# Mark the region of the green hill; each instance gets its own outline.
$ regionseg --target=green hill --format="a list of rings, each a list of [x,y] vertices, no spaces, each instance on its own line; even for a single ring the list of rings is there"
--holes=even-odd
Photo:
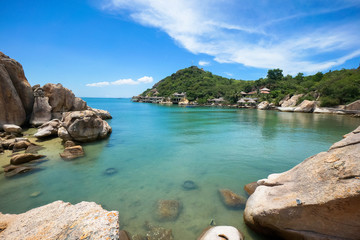
[[[206,103],[208,99],[222,97],[231,104],[236,103],[236,101],[242,97],[240,93],[242,91],[248,92],[253,91],[258,91],[264,87],[271,89],[270,94],[254,94],[262,100],[267,100],[271,102],[277,103],[288,94],[290,95],[304,93],[305,95],[301,100],[307,99],[310,100],[320,100],[322,106],[333,106],[341,104],[347,104],[356,100],[360,99],[360,68],[356,69],[346,69],[334,71],[330,71],[324,74],[320,72],[314,75],[305,76],[301,73],[294,77],[290,75],[283,76],[282,70],[278,69],[268,70],[268,74],[266,78],[261,78],[257,80],[253,81],[238,80],[225,78],[199,68],[195,66],[180,70],[155,84],[152,89],[149,89],[142,93],[143,96],[151,96],[157,90],[159,96],[168,97],[177,92],[187,92],[187,98],[191,101],[197,101],[199,104]]]

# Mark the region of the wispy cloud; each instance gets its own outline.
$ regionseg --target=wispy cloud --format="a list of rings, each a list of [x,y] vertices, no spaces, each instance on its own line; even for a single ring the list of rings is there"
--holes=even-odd
[[[210,65],[210,62],[206,61],[200,61],[197,63],[201,66],[206,66]]]
[[[294,74],[298,72],[312,73],[330,68],[360,55],[360,33],[359,29],[360,21],[358,17],[360,10],[360,0],[340,0],[326,1],[316,0],[308,2],[297,0],[284,2],[279,0],[267,1],[251,1],[239,0],[217,1],[210,0],[196,1],[170,0],[166,1],[150,0],[107,0],[103,6],[104,10],[127,14],[135,21],[145,26],[155,27],[165,32],[181,46],[195,54],[206,54],[214,57],[214,61],[222,63],[237,63],[256,68],[283,68],[285,73]],[[351,13],[342,18],[334,17],[332,14],[350,9]],[[325,18],[325,14],[329,14],[329,19]]]
[[[132,79],[121,79],[114,81],[110,82],[106,82],[108,81],[94,83],[86,84],[86,86],[91,87],[103,87],[113,85],[137,85],[143,83],[149,83],[153,82],[153,78],[148,76],[143,76],[145,77],[140,78],[136,81]]]

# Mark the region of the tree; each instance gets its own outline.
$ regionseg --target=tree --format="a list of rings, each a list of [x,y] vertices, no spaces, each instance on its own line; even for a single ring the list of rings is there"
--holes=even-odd
[[[269,68],[267,76],[268,82],[267,80],[268,84],[273,85],[278,81],[281,81],[283,78],[283,70],[279,69],[274,69],[270,70]]]

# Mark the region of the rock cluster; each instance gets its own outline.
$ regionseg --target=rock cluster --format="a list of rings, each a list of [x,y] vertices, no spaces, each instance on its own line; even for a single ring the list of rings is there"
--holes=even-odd
[[[73,205],[61,201],[57,201],[47,205],[33,209],[27,212],[18,215],[12,214],[0,214],[0,239],[64,239],[119,239],[119,234],[118,211],[106,211],[99,205],[93,202],[83,202]]]
[[[286,239],[359,239],[360,217],[360,126],[356,130],[344,136],[344,139],[332,145],[327,152],[322,152],[305,160],[287,172],[269,175],[267,179],[260,180],[256,183],[259,185],[247,201],[244,215],[245,223],[257,231],[267,234],[274,234]]]

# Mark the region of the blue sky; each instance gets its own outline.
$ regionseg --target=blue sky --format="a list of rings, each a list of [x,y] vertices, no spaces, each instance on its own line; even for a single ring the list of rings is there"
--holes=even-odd
[[[158,81],[182,68],[196,65],[219,75],[236,79],[253,80],[266,76],[267,69],[282,68],[285,74],[295,75],[299,72],[310,74],[344,68],[357,68],[360,63],[360,0],[309,1],[305,0],[260,0],[256,1],[234,0],[203,0],[199,1],[181,0],[44,0],[31,1],[24,0],[1,0],[0,17],[0,51],[19,61],[24,67],[26,76],[31,84],[60,83],[69,88],[79,97],[129,97],[140,93]]]

